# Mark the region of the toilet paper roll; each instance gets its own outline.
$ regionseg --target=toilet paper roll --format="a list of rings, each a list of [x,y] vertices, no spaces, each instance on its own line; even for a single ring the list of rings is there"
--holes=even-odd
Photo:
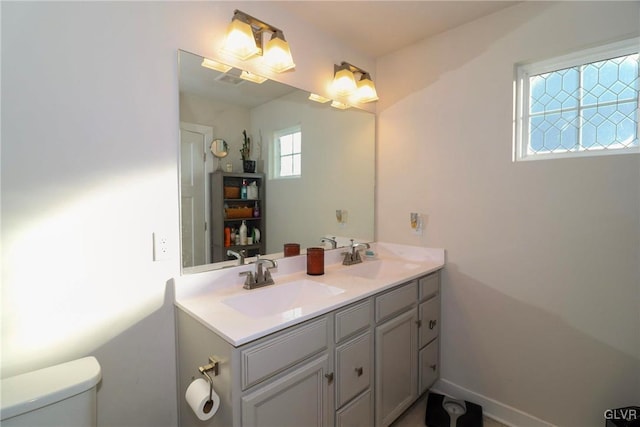
[[[185,399],[196,415],[200,420],[205,421],[211,419],[216,413],[220,404],[220,399],[214,389],[212,393],[212,402],[209,404],[209,385],[208,381],[202,378],[198,378],[191,383],[188,387],[185,394]]]

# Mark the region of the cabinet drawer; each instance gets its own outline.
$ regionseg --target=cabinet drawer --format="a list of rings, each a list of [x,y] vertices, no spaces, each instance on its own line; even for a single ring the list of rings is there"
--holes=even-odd
[[[382,321],[393,315],[411,307],[416,302],[417,296],[417,285],[415,281],[413,281],[394,290],[375,298],[376,305],[376,322]]]
[[[336,399],[338,408],[365,390],[370,386],[373,372],[372,353],[372,337],[370,332],[369,332],[348,342],[336,349],[336,372],[337,376],[336,389]]]
[[[372,306],[371,300],[367,300],[363,302],[339,311],[335,315],[335,341],[339,342],[348,337],[356,334],[368,328],[370,323]]]
[[[373,420],[373,393],[369,390],[347,405],[336,413],[336,427],[370,427],[374,425]]]
[[[424,393],[429,388],[430,388],[437,379],[439,375],[439,360],[438,356],[439,352],[439,340],[437,338],[419,352],[419,394]]]
[[[273,375],[286,369],[316,353],[326,349],[328,345],[328,326],[327,317],[323,318],[295,329],[286,333],[241,351],[242,377],[242,386],[243,390]]]
[[[427,298],[435,294],[439,291],[440,279],[440,272],[435,272],[425,277],[419,278],[419,299],[422,300]]]
[[[439,335],[440,311],[440,296],[435,296],[419,305],[419,318],[420,322],[419,333],[419,348],[421,348]]]

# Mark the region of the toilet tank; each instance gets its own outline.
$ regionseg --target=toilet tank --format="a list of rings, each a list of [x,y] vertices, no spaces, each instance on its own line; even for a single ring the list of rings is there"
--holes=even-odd
[[[80,359],[1,380],[1,393],[0,424],[4,427],[16,427],[20,426],[37,427],[59,426],[72,427],[96,427],[96,387],[101,378],[101,369],[97,360],[93,356]]]

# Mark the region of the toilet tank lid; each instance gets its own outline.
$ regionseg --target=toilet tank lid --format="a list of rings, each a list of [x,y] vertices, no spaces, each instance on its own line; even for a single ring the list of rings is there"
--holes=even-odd
[[[83,358],[4,379],[1,382],[1,399],[0,420],[8,419],[79,394],[95,387],[101,378],[101,368],[94,356]]]

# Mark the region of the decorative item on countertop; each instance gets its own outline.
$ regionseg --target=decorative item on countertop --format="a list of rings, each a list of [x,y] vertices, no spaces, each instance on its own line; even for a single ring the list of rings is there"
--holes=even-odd
[[[307,275],[324,275],[324,248],[318,247],[307,248]]]
[[[285,243],[284,246],[284,255],[285,257],[296,256],[300,254],[300,244],[296,243]]]
[[[256,163],[254,160],[250,160],[251,148],[251,142],[250,137],[247,136],[246,130],[243,130],[243,144],[240,150],[241,155],[243,162],[243,171],[246,173],[255,173],[255,167]]]

